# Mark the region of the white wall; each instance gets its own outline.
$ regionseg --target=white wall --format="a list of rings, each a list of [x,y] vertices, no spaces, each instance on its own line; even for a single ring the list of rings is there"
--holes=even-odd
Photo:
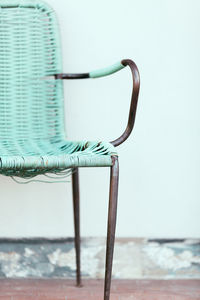
[[[63,46],[64,68],[65,72],[85,72],[112,64],[123,58],[132,58],[138,65],[141,75],[141,91],[135,129],[130,139],[119,148],[121,174],[120,179],[119,202],[117,236],[174,237],[199,237],[200,233],[200,134],[200,91],[199,86],[200,54],[200,21],[199,17],[200,1],[196,0],[109,0],[72,0],[47,0],[57,12],[60,21]],[[73,234],[71,187],[70,182],[66,184],[42,184],[18,185],[8,178],[1,176],[0,187],[1,191],[0,210],[0,236],[14,237],[27,236],[69,236]],[[68,137],[75,139],[81,138],[110,140],[115,138],[122,133],[126,123],[131,91],[131,75],[126,69],[112,76],[102,79],[65,82],[65,91]],[[81,170],[81,219],[83,236],[105,236],[106,228],[109,170],[100,168]]]

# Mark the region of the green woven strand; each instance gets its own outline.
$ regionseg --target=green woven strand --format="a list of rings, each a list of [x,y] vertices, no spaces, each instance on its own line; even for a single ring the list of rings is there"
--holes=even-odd
[[[65,183],[68,181],[64,180],[66,181],[62,180],[63,181],[59,180],[51,181],[53,180],[49,181],[47,180],[43,180],[35,179],[27,180],[23,182],[17,179],[16,179],[12,176],[10,177],[14,180],[13,181],[19,184],[27,184],[35,182],[40,183]]]

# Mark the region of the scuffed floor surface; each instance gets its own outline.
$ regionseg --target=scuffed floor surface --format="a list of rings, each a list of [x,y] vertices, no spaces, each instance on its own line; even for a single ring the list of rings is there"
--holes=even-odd
[[[75,300],[103,300],[103,280],[87,280],[83,282],[84,286],[80,288],[74,287],[74,281],[61,279],[16,279],[18,280],[10,279],[0,279],[0,299],[3,300]],[[200,280],[166,280],[168,281],[160,280],[113,280],[110,300],[195,300],[200,299]]]

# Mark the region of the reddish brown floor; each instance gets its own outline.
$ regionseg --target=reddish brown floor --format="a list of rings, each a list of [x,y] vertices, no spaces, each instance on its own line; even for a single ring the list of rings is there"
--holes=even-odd
[[[10,279],[0,279],[0,300],[23,300],[27,299],[34,300],[103,300],[103,280],[84,280],[84,286],[81,288],[74,287],[74,281],[61,279],[41,279],[43,280],[27,279],[18,280]],[[168,281],[160,280],[113,280],[112,285],[111,300],[196,300],[200,300],[200,280],[166,280]]]

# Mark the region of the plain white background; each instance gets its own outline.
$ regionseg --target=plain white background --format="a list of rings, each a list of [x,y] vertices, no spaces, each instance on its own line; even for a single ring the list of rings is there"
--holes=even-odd
[[[120,178],[117,235],[123,237],[199,237],[200,233],[200,118],[200,100],[199,81],[200,59],[199,20],[200,0],[112,0],[108,1],[104,0],[47,0],[57,13],[61,29],[63,56],[63,68],[65,72],[86,72],[112,64],[124,58],[132,58],[137,64],[141,74],[141,89],[135,129],[128,141],[118,148],[120,159]],[[26,185],[18,185],[8,178],[1,176],[0,185],[0,237],[19,237],[42,236],[46,237],[73,236],[73,229],[71,187],[70,178],[67,184],[47,184],[37,183]],[[67,135],[71,139],[100,139],[111,140],[119,136],[126,126],[131,92],[131,77],[127,68],[114,75],[102,79],[65,82],[65,104]],[[109,169],[82,169],[80,173],[81,195],[81,231],[83,236],[106,236]]]

